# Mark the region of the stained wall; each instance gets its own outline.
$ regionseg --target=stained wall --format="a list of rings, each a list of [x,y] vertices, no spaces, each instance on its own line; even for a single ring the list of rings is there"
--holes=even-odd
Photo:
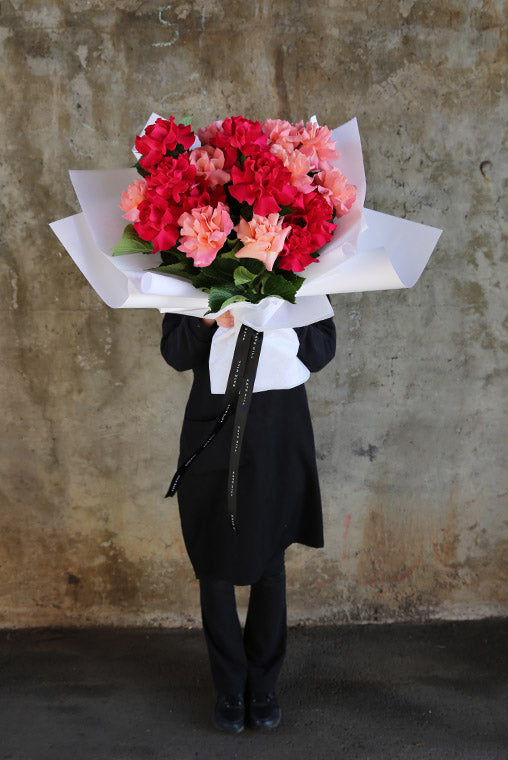
[[[2,444],[0,486],[0,626],[112,624],[129,625],[194,625],[198,620],[197,586],[184,550],[175,504],[161,498],[177,459],[177,440],[191,377],[169,369],[159,356],[160,314],[145,310],[111,310],[100,301],[48,228],[48,222],[79,211],[66,170],[129,166],[131,141],[152,110],[178,116],[192,114],[198,126],[229,114],[297,120],[314,115],[332,127],[357,115],[364,149],[368,207],[442,228],[443,236],[418,284],[409,290],[333,296],[338,340],[337,359],[308,383],[322,486],[326,536],[324,551],[293,546],[288,552],[289,613],[291,621],[373,621],[472,618],[507,614],[506,426],[502,418],[502,386],[506,357],[506,95],[506,3],[501,0],[400,0],[389,3],[330,0],[324,3],[208,0],[178,2],[82,0],[35,2],[2,0],[0,24],[2,75],[2,246],[0,262]]]

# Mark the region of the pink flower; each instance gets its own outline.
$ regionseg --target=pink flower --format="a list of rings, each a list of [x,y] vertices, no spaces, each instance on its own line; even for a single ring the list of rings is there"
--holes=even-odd
[[[335,208],[337,216],[342,216],[348,213],[356,199],[356,185],[347,184],[346,178],[336,167],[331,169],[319,172],[314,176],[318,184],[317,189],[326,200]]]
[[[299,130],[299,125],[294,125],[287,121],[275,119],[267,119],[262,126],[263,131],[267,136],[270,142],[280,146],[288,153],[292,152],[301,141]]]
[[[181,242],[177,249],[185,253],[187,257],[193,258],[195,267],[205,267],[212,263],[233,227],[233,223],[229,215],[227,206],[219,202],[216,208],[205,206],[193,209],[189,212],[184,212],[178,219],[178,223],[181,227]]]
[[[290,171],[291,175],[290,183],[296,187],[300,193],[311,193],[315,188],[312,178],[309,174],[311,170],[311,163],[309,158],[298,149],[293,150],[295,151],[288,153],[284,163],[286,168]]]
[[[208,186],[212,188],[218,185],[223,185],[230,181],[230,173],[223,170],[225,159],[224,153],[221,149],[212,147],[208,144],[203,147],[194,149],[190,152],[189,157],[190,164],[195,166],[197,171],[197,177],[203,180]]]
[[[290,227],[282,228],[283,220],[276,212],[265,216],[255,214],[249,223],[243,217],[235,228],[239,239],[245,245],[234,255],[238,258],[253,258],[264,262],[267,270],[272,271],[273,265],[277,257],[283,248],[286,236],[290,233]]]
[[[124,218],[133,223],[139,221],[139,213],[138,206],[146,197],[147,184],[145,179],[137,179],[126,189],[128,190],[122,192],[121,197],[122,203],[118,206],[127,213],[122,214]]]
[[[308,156],[311,162],[311,169],[330,169],[330,162],[336,160],[339,155],[335,148],[336,143],[331,141],[332,132],[325,126],[319,126],[316,123],[308,122],[305,128],[300,128],[300,134],[301,144],[299,149]]]
[[[223,121],[215,121],[208,125],[203,128],[198,129],[198,137],[202,144],[206,144],[211,142],[215,136],[222,126]]]

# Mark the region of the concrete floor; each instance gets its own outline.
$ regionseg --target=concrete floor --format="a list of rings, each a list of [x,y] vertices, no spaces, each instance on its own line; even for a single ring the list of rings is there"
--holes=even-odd
[[[200,630],[79,629],[0,632],[0,760],[47,760],[216,759],[365,759],[508,760],[508,620],[489,621],[414,625],[290,628],[288,654],[278,690],[284,718],[278,730],[265,734],[248,730],[237,736],[225,736],[215,731],[210,720],[214,698],[202,634]]]

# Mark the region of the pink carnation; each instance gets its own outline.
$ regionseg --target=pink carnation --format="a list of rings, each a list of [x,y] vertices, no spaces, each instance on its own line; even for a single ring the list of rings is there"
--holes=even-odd
[[[248,223],[243,217],[235,228],[239,239],[245,245],[234,255],[238,258],[253,258],[264,262],[267,270],[272,271],[273,265],[277,257],[283,248],[286,236],[290,233],[290,227],[282,228],[283,220],[276,212],[265,216],[254,214],[252,220]]]
[[[326,200],[335,208],[337,216],[342,216],[348,213],[356,199],[356,185],[348,184],[346,178],[336,167],[331,169],[319,172],[314,176],[318,184],[317,189]]]
[[[313,170],[319,169],[324,170],[330,168],[330,163],[338,158],[339,154],[335,149],[336,142],[331,142],[332,131],[325,126],[320,126],[316,123],[308,122],[305,128],[300,128],[300,134],[301,144],[299,149],[308,156],[311,162],[311,166]]]
[[[178,219],[178,223],[181,227],[181,242],[178,249],[194,260],[194,265],[198,267],[205,267],[211,264],[224,244],[233,227],[233,223],[229,215],[227,206],[219,202],[216,208],[208,206],[193,209],[189,212],[184,212]]]
[[[267,119],[262,126],[263,131],[267,136],[271,143],[281,146],[285,151],[289,153],[293,151],[296,145],[298,145],[301,141],[298,125],[294,125],[287,121],[276,119]]]
[[[138,206],[146,197],[147,184],[145,179],[136,179],[121,195],[121,204],[118,205],[124,212],[123,217],[133,223],[139,221],[139,213]]]
[[[309,174],[311,170],[311,163],[309,158],[303,153],[299,149],[295,149],[294,151],[288,154],[284,163],[286,167],[291,173],[290,183],[296,187],[300,193],[311,193],[315,188],[312,178]]]
[[[190,164],[196,167],[198,178],[202,179],[210,188],[226,184],[230,179],[230,173],[223,170],[225,159],[224,153],[221,149],[212,147],[210,144],[203,147],[197,148],[191,151],[189,155]]]

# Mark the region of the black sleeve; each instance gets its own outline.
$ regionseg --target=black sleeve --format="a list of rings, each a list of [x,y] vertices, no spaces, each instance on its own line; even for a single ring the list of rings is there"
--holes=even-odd
[[[192,369],[208,360],[212,337],[216,329],[216,323],[210,327],[203,323],[200,318],[170,313],[165,313],[162,324],[162,337],[160,347],[162,356],[169,365],[179,371]]]
[[[300,342],[300,347],[297,356],[307,367],[312,372],[316,372],[320,370],[334,358],[336,347],[336,332],[333,318],[329,318],[307,326],[295,328],[297,334]]]

